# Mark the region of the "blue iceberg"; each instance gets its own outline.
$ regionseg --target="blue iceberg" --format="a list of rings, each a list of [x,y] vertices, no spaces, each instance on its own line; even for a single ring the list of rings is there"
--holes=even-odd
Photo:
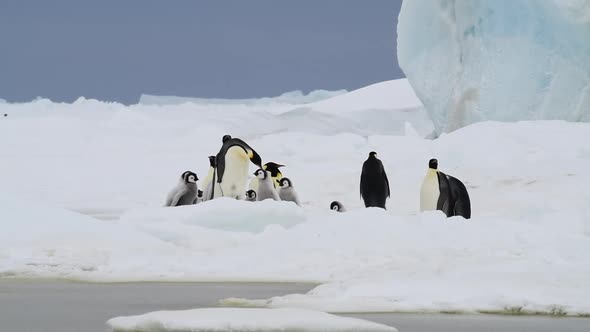
[[[433,122],[437,133],[448,132],[472,123],[485,120],[508,121],[554,119],[573,121],[590,121],[590,0],[412,0],[403,2],[398,22],[398,60],[410,83],[425,106]]]

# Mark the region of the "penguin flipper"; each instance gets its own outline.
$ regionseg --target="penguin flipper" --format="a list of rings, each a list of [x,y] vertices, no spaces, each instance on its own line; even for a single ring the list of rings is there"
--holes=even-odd
[[[387,176],[385,172],[385,170],[383,170],[383,173],[384,181],[386,185],[386,197],[390,197],[390,187],[389,182]]]

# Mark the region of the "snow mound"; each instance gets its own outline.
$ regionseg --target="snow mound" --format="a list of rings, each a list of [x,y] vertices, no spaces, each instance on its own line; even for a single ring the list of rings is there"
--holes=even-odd
[[[260,232],[270,225],[278,225],[288,228],[305,221],[306,217],[302,209],[292,202],[278,202],[270,200],[255,203],[228,198],[220,198],[195,205],[170,208],[166,207],[158,208],[147,208],[131,210],[123,214],[120,219],[123,222],[139,225],[165,225],[170,229],[170,223],[175,222],[177,227],[203,227],[238,232]]]
[[[572,121],[590,121],[590,0],[565,1],[505,0],[500,1],[444,0],[417,0],[403,2],[398,22],[398,57],[400,65],[419,98],[424,104],[438,133],[451,131],[471,123],[488,120],[507,121],[551,119],[558,119]]]
[[[226,332],[270,332],[281,331],[288,332],[315,332],[319,331],[326,332],[355,332],[359,331],[368,332],[397,332],[395,328],[355,318],[341,317],[322,312],[298,309],[246,309],[207,308],[179,311],[159,311],[136,316],[120,317],[110,319],[106,324],[115,332],[201,332],[209,331]]]
[[[334,97],[346,93],[346,90],[338,90],[334,91],[322,90],[315,90],[306,95],[301,91],[297,90],[295,91],[287,92],[275,97],[240,99],[197,98],[172,96],[161,96],[142,94],[139,100],[139,104],[144,105],[173,105],[187,103],[206,105],[249,105],[253,106],[260,105],[278,105],[282,104],[293,105],[306,104]]]

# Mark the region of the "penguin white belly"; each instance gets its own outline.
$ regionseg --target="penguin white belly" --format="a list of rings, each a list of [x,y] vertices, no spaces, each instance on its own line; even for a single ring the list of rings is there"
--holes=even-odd
[[[240,147],[232,147],[227,150],[225,157],[225,168],[222,180],[220,184],[221,189],[220,196],[237,198],[238,199],[242,199],[246,190],[248,178],[249,162],[248,154]],[[214,197],[218,197],[216,192]]]
[[[420,200],[420,211],[437,210],[437,205],[440,194],[437,172],[433,170],[428,170],[421,187]]]

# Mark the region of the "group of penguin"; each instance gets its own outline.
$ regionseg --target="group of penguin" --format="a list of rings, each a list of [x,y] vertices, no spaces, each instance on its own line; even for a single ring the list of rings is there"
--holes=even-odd
[[[222,146],[216,156],[209,156],[210,167],[207,176],[203,181],[203,190],[198,189],[197,185],[198,177],[194,172],[186,171],[181,175],[179,182],[168,194],[165,205],[172,206],[191,205],[221,197],[228,197],[250,201],[260,201],[268,199],[279,201],[291,201],[300,206],[298,197],[291,180],[283,176],[280,170],[283,165],[272,162],[268,162],[263,165],[260,155],[241,139],[225,135],[222,139]],[[468,220],[471,216],[471,209],[470,200],[466,187],[461,181],[438,170],[438,163],[437,159],[431,159],[421,187],[420,196],[420,211],[437,210],[444,212],[447,217],[461,216]],[[370,152],[368,158],[363,164],[360,182],[360,195],[366,207],[377,207],[385,209],[386,200],[390,195],[390,187],[383,163],[377,157],[377,152]],[[333,201],[330,205],[330,209],[340,212],[347,211],[341,202]],[[248,184],[249,162],[259,167],[254,173],[255,178]]]
[[[207,176],[203,181],[203,190],[198,189],[197,185],[198,177],[194,172],[186,171],[181,175],[179,182],[170,192],[166,199],[165,206],[175,206],[196,204],[209,200],[221,197],[228,197],[250,201],[260,201],[268,199],[294,202],[295,204],[300,205],[299,199],[290,179],[282,176],[280,169],[283,165],[272,162],[268,162],[262,165],[262,160],[256,151],[241,139],[225,135],[222,139],[222,147],[216,156],[209,156],[210,167]],[[254,173],[255,178],[251,181],[247,191],[249,164],[251,162],[259,167]]]

